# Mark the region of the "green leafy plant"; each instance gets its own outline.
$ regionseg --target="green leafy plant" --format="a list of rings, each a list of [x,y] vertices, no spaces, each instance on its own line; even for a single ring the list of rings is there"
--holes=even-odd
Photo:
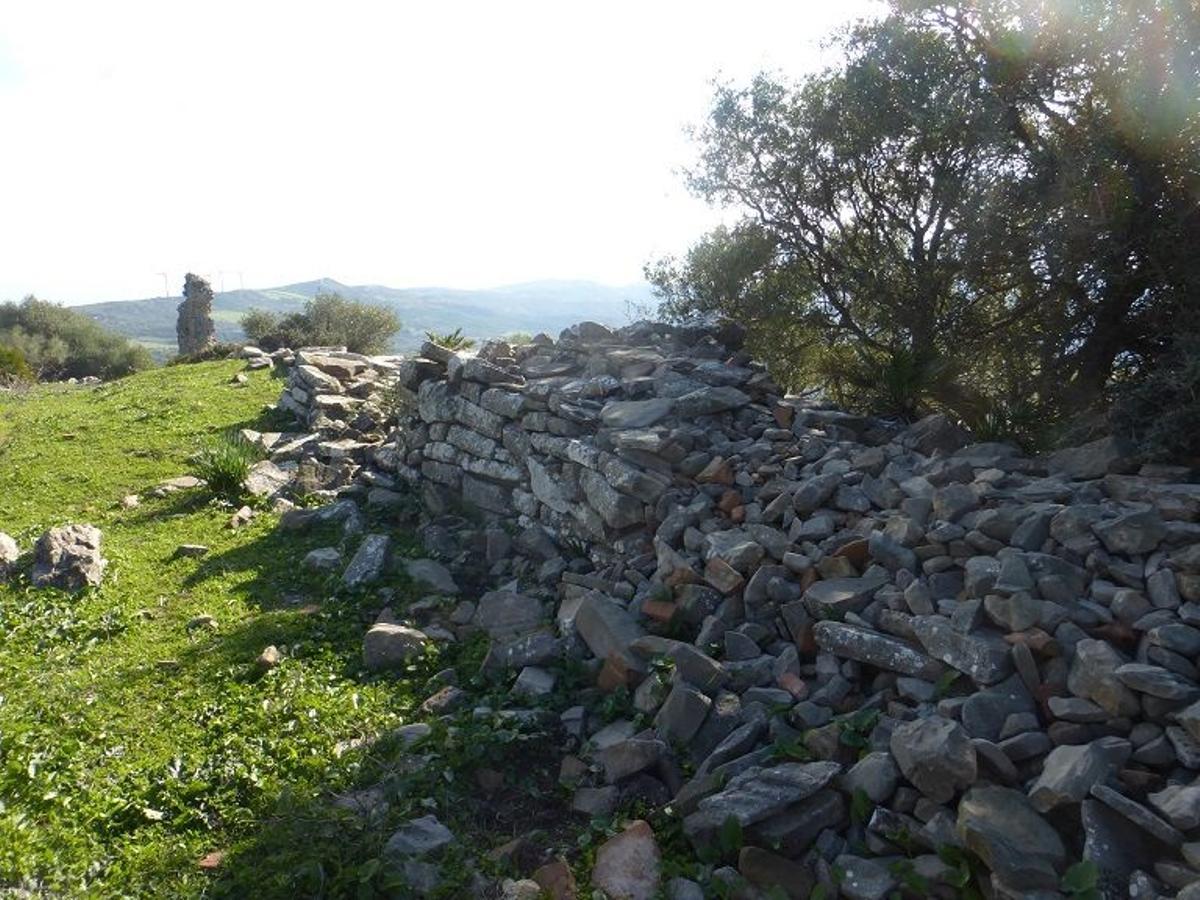
[[[958,670],[949,669],[938,678],[934,686],[934,697],[939,700],[947,695],[961,674]]]
[[[1083,860],[1072,865],[1063,876],[1060,885],[1061,889],[1069,896],[1081,900],[1098,900],[1101,896],[1099,889],[1099,868],[1093,860]]]
[[[441,333],[434,331],[425,331],[426,336],[429,341],[450,350],[468,350],[475,346],[475,340],[467,337],[462,334],[461,328],[457,328],[452,332]]]
[[[232,502],[241,499],[245,493],[245,482],[251,467],[260,457],[258,449],[235,433],[227,433],[199,451],[193,458],[192,469],[194,475],[204,480],[210,490],[216,495]]]
[[[19,349],[12,347],[0,346],[0,384],[19,382],[26,382],[34,380],[34,374],[27,362],[24,355]]]
[[[842,718],[839,722],[839,740],[842,745],[861,750],[869,746],[869,735],[879,720],[882,712],[878,709],[862,709]]]
[[[852,823],[856,825],[865,825],[870,819],[875,809],[875,805],[862,787],[855,789],[852,795],[850,805],[850,818]]]
[[[744,839],[742,823],[734,816],[729,814],[720,826],[717,837],[717,846],[723,858],[730,859],[735,858],[742,848]]]

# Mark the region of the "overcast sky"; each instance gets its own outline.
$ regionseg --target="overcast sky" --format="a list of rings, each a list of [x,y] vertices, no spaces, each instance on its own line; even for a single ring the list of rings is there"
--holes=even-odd
[[[32,1],[4,4],[0,34],[0,301],[30,293],[67,303],[162,295],[164,271],[174,295],[187,269],[211,275],[215,287],[265,287],[326,276],[350,283],[476,287],[544,278],[583,278],[623,285],[640,279],[642,263],[663,252],[677,251],[715,221],[714,213],[686,194],[676,171],[691,159],[684,126],[704,116],[714,76],[743,80],[762,68],[797,74],[825,63],[820,43],[837,25],[878,8],[871,0],[564,2],[225,2]]]

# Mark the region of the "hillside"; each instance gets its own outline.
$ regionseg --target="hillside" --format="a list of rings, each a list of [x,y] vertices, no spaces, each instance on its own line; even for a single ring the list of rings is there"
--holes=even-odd
[[[320,292],[336,292],[347,298],[390,307],[404,324],[394,341],[393,349],[399,352],[418,348],[426,330],[444,331],[459,328],[472,337],[487,338],[518,331],[533,333],[540,331],[556,332],[575,322],[590,319],[617,325],[638,317],[638,310],[653,302],[648,284],[614,287],[586,281],[537,281],[483,290],[459,290],[435,287],[397,289],[380,285],[345,285],[329,278],[259,290],[238,290],[215,293],[213,313],[219,340],[238,340],[243,336],[238,321],[251,307],[286,313],[300,309],[305,301]],[[107,327],[140,342],[161,358],[172,354],[176,346],[175,323],[179,297],[162,297],[88,304],[74,307]]]
[[[157,369],[95,388],[40,387],[25,396],[0,394],[0,526],[27,552],[42,530],[68,522],[89,522],[103,530],[104,584],[77,595],[29,587],[26,562],[13,582],[0,587],[0,896],[195,897],[383,896],[376,832],[363,833],[328,796],[392,762],[377,743],[358,750],[365,738],[412,721],[420,687],[434,671],[455,666],[461,653],[445,653],[394,677],[363,676],[360,607],[339,594],[327,575],[300,566],[306,552],[340,538],[337,526],[297,536],[276,531],[278,517],[264,510],[240,529],[227,527],[232,510],[199,490],[153,496],[160,481],[187,473],[190,453],[231,427],[279,427],[263,407],[278,396],[280,382],[265,372],[251,373],[244,387],[229,382],[242,363],[222,362]],[[265,676],[255,671],[255,659],[269,644],[281,648],[284,660]],[[199,559],[176,554],[182,544],[205,545],[209,552]],[[393,580],[396,598],[410,597],[412,587]],[[432,793],[428,785],[412,788],[413,802]],[[120,503],[130,493],[142,498],[133,509]]]

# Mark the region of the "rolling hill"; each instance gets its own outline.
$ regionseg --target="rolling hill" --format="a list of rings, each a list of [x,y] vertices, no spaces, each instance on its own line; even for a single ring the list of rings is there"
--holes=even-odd
[[[583,281],[537,281],[482,290],[464,290],[430,287],[398,289],[380,285],[346,285],[327,278],[267,289],[222,291],[215,295],[213,314],[219,340],[238,340],[244,338],[238,322],[248,309],[257,308],[283,313],[299,310],[306,300],[321,292],[336,292],[347,298],[389,307],[397,313],[404,326],[393,341],[393,350],[401,352],[418,348],[426,330],[448,331],[458,328],[471,337],[489,338],[517,331],[533,333],[544,331],[554,334],[571,324],[586,319],[619,325],[640,317],[655,304],[647,283],[618,287]],[[160,358],[171,355],[176,347],[175,322],[179,297],[152,298],[87,304],[74,307],[104,325],[144,345]]]

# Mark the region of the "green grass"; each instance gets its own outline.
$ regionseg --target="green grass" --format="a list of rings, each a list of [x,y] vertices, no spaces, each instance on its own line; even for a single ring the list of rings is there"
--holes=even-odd
[[[32,588],[22,579],[0,589],[0,886],[43,890],[64,896],[188,897],[223,893],[225,884],[241,885],[229,896],[295,896],[294,859],[278,856],[279,867],[256,856],[273,829],[293,827],[278,810],[318,803],[326,785],[353,782],[365,754],[337,754],[337,747],[406,721],[415,700],[410,680],[367,677],[358,669],[364,598],[334,597],[336,585],[303,573],[298,560],[312,547],[336,542],[337,535],[279,536],[268,512],[237,532],[224,527],[232,510],[199,491],[154,500],[147,492],[163,479],[186,473],[188,455],[215,435],[246,425],[270,426],[261,409],[278,395],[280,381],[253,372],[246,387],[228,384],[239,363],[220,362],[156,370],[93,389],[40,388],[24,398],[0,398],[0,526],[28,549],[42,529],[69,521],[87,521],[102,528],[109,567],[102,587],[77,596]],[[268,643],[286,647],[284,663],[258,678],[252,662]],[[203,543],[211,550],[204,559],[171,558],[181,543]],[[212,875],[196,863],[213,850],[226,851],[226,862]],[[142,506],[124,510],[118,501],[129,492],[143,496]],[[201,614],[215,617],[217,628],[187,628]]]

